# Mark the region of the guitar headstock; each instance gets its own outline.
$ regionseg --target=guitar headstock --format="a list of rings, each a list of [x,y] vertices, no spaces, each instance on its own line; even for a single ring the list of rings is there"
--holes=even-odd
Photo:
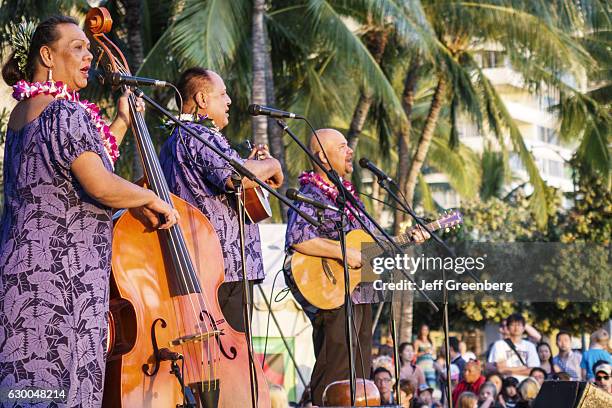
[[[463,222],[463,218],[461,213],[457,210],[448,210],[443,213],[437,221],[439,223],[440,229],[443,229],[448,232],[452,229],[458,228]]]

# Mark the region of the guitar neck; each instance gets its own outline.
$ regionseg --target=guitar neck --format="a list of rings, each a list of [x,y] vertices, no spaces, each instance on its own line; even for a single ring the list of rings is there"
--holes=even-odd
[[[393,237],[393,240],[400,246],[408,244],[411,242],[411,236],[410,232],[411,232],[417,227],[412,227],[407,233],[399,235],[400,236]],[[431,231],[436,231],[442,228],[439,219],[428,224],[426,224],[427,228]]]

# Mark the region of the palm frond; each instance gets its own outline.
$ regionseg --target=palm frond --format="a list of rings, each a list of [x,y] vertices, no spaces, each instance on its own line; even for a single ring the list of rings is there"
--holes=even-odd
[[[185,0],[182,10],[180,11],[172,28],[170,37],[172,49],[180,60],[181,66],[202,66],[216,71],[221,72],[234,60],[239,45],[247,39],[250,31],[248,2],[241,1],[211,0]]]
[[[436,212],[436,206],[429,184],[425,180],[424,174],[418,174],[418,195],[420,199],[420,202],[426,212],[431,213]]]
[[[347,20],[334,8],[330,1],[322,0],[307,0],[308,5],[305,18],[309,22],[309,26],[304,28],[310,32],[315,33],[315,40],[321,44],[323,48],[336,51],[335,58],[344,63],[345,69],[355,72],[359,81],[369,86],[386,102],[387,108],[392,110],[395,116],[403,116],[401,104],[392,86],[383,72],[357,34],[349,28]]]
[[[462,197],[470,199],[477,196],[480,186],[482,177],[478,157],[475,152],[463,144],[459,144],[456,149],[451,149],[446,141],[448,139],[441,135],[437,135],[432,140],[427,159],[427,164],[444,174],[448,177],[450,186]]]
[[[496,134],[500,140],[500,145],[505,145],[506,141],[503,135],[502,129],[507,129],[510,141],[514,150],[518,155],[526,170],[531,185],[533,189],[533,193],[530,199],[531,209],[539,226],[545,226],[548,218],[548,197],[546,191],[546,186],[533,159],[533,157],[527,148],[519,129],[507,110],[498,93],[479,67],[477,68],[478,80],[480,83],[488,113],[489,125],[496,129]]]

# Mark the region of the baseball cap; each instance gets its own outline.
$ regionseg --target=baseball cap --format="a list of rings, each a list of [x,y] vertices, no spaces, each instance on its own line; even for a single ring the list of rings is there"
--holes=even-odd
[[[602,363],[595,367],[594,370],[595,373],[603,372],[610,376],[611,374],[612,376],[612,367],[610,364],[606,363]]]
[[[433,393],[434,389],[427,384],[420,384],[418,388],[419,395],[422,392],[427,391],[431,391],[429,392]]]

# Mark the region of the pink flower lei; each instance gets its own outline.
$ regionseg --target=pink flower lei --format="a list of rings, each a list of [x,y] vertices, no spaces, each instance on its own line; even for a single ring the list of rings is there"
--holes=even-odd
[[[324,180],[321,175],[318,174],[313,171],[308,172],[303,172],[299,177],[300,185],[312,184],[324,193],[328,197],[335,202],[339,193],[335,186],[331,185]],[[343,180],[342,182],[345,188],[359,201],[360,201],[357,193],[352,183],[347,180]],[[352,221],[356,220],[353,213],[347,208],[344,209],[345,215]],[[346,206],[354,209],[353,205],[347,201]]]
[[[79,104],[88,113],[96,127],[100,133],[105,150],[113,165],[119,157],[119,152],[115,137],[112,133],[109,126],[104,120],[100,114],[100,109],[97,105],[86,100],[80,100],[80,96],[78,92],[74,91],[69,91],[66,85],[61,82],[48,81],[43,83],[38,82],[30,83],[20,79],[13,87],[13,92],[12,96],[19,101],[36,96],[41,94],[50,95],[57,99],[64,99]]]

